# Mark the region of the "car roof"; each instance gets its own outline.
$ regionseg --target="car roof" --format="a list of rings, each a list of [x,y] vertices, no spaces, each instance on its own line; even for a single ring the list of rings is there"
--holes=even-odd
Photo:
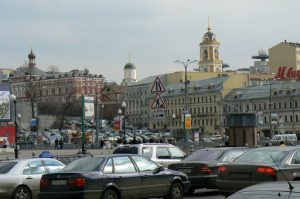
[[[174,145],[166,143],[144,143],[142,144],[128,144],[118,146],[120,147],[127,147],[136,146],[134,147],[143,146],[174,146]]]
[[[254,185],[248,187],[238,192],[260,191],[273,191],[271,192],[280,191],[289,191],[289,185],[287,181],[277,181],[275,182],[270,182],[262,183]],[[300,192],[300,181],[290,181],[291,185],[294,187],[293,191],[296,192]]]
[[[28,158],[26,159],[13,159],[5,160],[1,160],[1,162],[28,162],[34,160],[50,160],[48,159],[54,160],[60,162],[59,160],[52,158]]]
[[[264,150],[267,151],[265,150],[275,151],[273,150],[280,151],[290,151],[298,149],[300,149],[300,146],[298,145],[294,146],[269,146],[261,147],[253,149],[254,150]]]
[[[251,149],[247,147],[209,147],[211,148],[206,148],[200,149],[197,151],[201,150],[214,151],[224,151],[234,149]]]

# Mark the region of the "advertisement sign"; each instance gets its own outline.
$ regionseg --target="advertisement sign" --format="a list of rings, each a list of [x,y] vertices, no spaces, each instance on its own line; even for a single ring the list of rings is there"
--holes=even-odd
[[[192,123],[192,119],[190,114],[185,114],[185,129],[191,129]]]
[[[3,122],[11,120],[11,111],[10,88],[9,84],[0,84],[0,122]]]
[[[85,117],[88,118],[94,118],[94,97],[86,97],[85,95],[84,99],[85,113]]]

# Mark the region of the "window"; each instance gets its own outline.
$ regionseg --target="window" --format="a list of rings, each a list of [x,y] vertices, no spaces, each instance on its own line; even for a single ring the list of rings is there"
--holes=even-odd
[[[300,151],[299,150],[294,154],[291,164],[300,164]]]
[[[143,147],[142,150],[142,154],[147,157],[152,157],[153,152],[153,148],[151,147]]]
[[[52,159],[46,159],[48,160],[44,160],[44,163],[49,173],[53,173],[58,171],[64,167],[64,165],[59,162],[56,161]]]
[[[136,172],[136,170],[133,164],[129,158],[130,157],[125,156],[123,157],[117,157],[113,158],[113,162],[115,171],[115,173],[131,173]]]
[[[158,159],[171,159],[170,155],[166,147],[157,147],[156,151],[156,155]]]
[[[36,160],[34,161],[33,161],[29,163],[28,164],[24,169],[23,172],[24,175],[37,174],[42,174],[46,173],[46,169],[45,168],[40,160]]]
[[[113,173],[113,169],[112,160],[111,157],[107,162],[103,170],[103,173]]]
[[[222,161],[231,162],[241,155],[242,154],[245,152],[241,150],[231,150],[233,151],[229,151],[225,156]]]
[[[158,167],[157,164],[156,164],[152,161],[144,157],[136,156],[132,156],[132,157],[135,162],[137,166],[140,171],[153,171]]]
[[[182,159],[186,156],[185,155],[182,151],[177,148],[173,147],[170,147],[169,150],[173,159]]]

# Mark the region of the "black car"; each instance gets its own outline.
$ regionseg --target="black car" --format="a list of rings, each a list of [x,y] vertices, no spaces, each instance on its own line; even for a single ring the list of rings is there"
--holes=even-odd
[[[170,169],[183,172],[187,175],[191,183],[191,187],[189,191],[190,194],[194,192],[195,189],[202,188],[216,188],[216,182],[218,170],[218,166],[231,162],[242,154],[250,149],[246,147],[217,147],[215,148],[209,148],[197,150],[180,162],[171,164],[167,167]]]
[[[131,154],[113,154],[111,155],[95,157],[89,157],[76,160],[67,165],[64,169],[57,173],[50,175],[43,175],[40,182],[40,190],[39,199],[48,199],[70,198],[75,199],[79,198],[98,199],[144,198],[157,197],[163,197],[173,199],[178,199],[183,198],[183,194],[189,190],[190,183],[187,177],[184,173],[166,169],[162,167],[148,158],[143,156]]]
[[[282,181],[279,181],[275,182],[261,183],[259,184],[250,186],[235,193],[229,197],[227,198],[230,199],[257,199],[261,198],[266,199],[272,199],[276,198],[285,199],[299,199],[300,197],[300,182],[292,181],[293,182]]]
[[[260,183],[264,182],[273,181],[279,181],[287,179],[291,181],[299,179],[300,165],[300,146],[273,146],[271,147],[262,147],[250,150],[237,158],[236,160],[229,164],[222,166],[220,166],[218,171],[217,186],[224,195],[229,195],[237,191],[249,186]]]

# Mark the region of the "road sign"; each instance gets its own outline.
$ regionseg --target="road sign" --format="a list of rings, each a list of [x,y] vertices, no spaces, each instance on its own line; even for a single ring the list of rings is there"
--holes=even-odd
[[[152,112],[152,118],[155,119],[165,119],[166,118],[166,114],[165,110],[156,110]]]
[[[162,98],[159,93],[156,93],[156,95],[152,103],[151,107],[152,109],[165,108],[165,104],[163,99]]]
[[[157,76],[152,87],[151,92],[157,92],[155,93],[165,92],[166,90],[161,81],[159,77]]]

